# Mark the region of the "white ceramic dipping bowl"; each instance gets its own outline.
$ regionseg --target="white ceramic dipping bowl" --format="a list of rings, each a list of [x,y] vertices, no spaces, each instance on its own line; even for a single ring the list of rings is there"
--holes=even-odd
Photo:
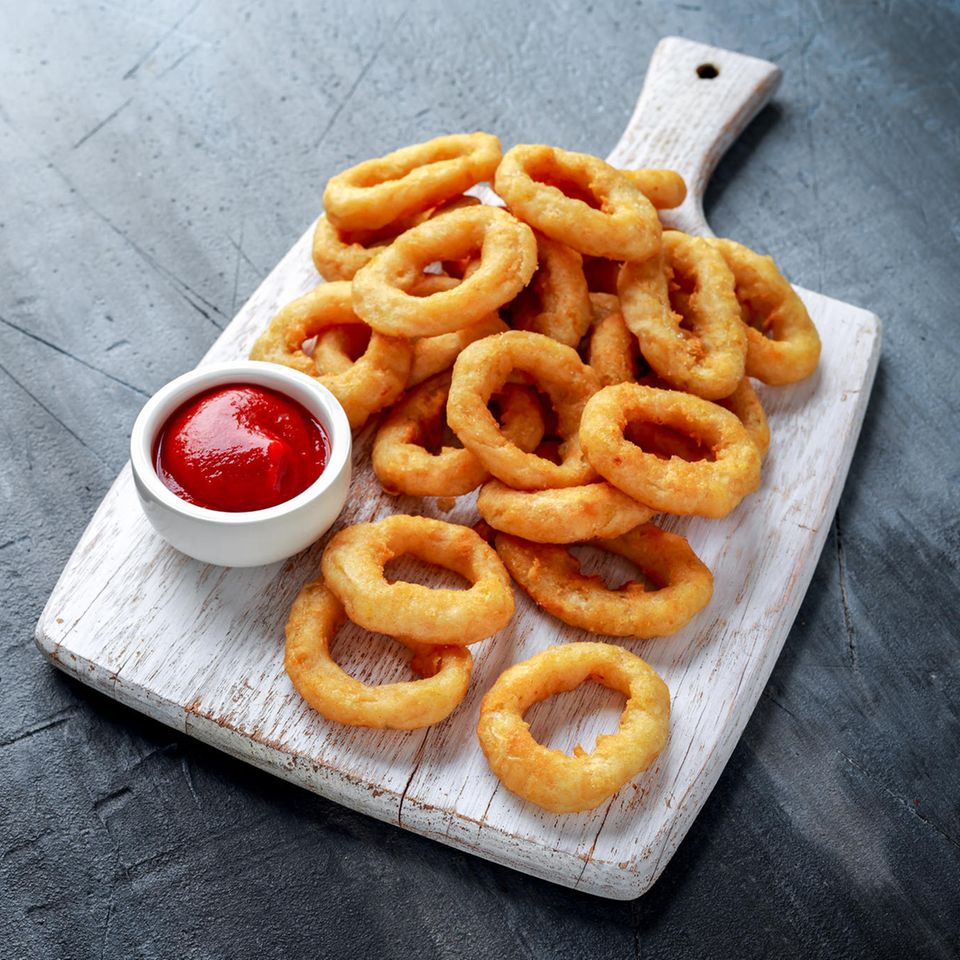
[[[352,437],[346,414],[331,392],[309,376],[278,364],[255,361],[237,361],[203,366],[168,383],[149,399],[136,419],[131,436],[131,463],[137,492],[147,518],[156,531],[176,549],[197,560],[223,566],[242,567],[262,565],[282,560],[306,548],[330,528],[345,504],[351,477]],[[252,384],[277,390],[300,403],[324,426],[330,441],[330,455],[323,473],[311,486],[290,500],[270,508],[246,512],[224,512],[201,507],[182,500],[162,483],[154,467],[154,448],[157,435],[170,415],[183,403],[211,388],[231,384]]]

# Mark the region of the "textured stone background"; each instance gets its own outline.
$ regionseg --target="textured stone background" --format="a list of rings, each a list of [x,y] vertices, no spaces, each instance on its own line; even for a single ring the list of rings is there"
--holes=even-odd
[[[791,1],[762,12],[746,0],[729,3],[502,3],[216,3],[211,0],[79,0],[61,3],[0,1],[0,583],[0,952],[5,957],[725,957],[957,956],[960,909],[958,566],[957,266],[960,235],[960,10],[956,3]],[[629,118],[655,40],[676,33],[776,60],[786,72],[782,90],[716,172],[707,211],[716,230],[773,253],[797,282],[872,309],[886,322],[883,359],[852,472],[816,576],[769,686],[712,797],[655,889],[635,903],[607,902],[541,883],[344,810],[173,733],[55,673],[32,646],[33,625],[72,547],[126,456],[128,429],[147,395],[194,363],[316,213],[326,177],[358,159],[449,130],[489,128],[506,141],[544,141],[605,154]]]

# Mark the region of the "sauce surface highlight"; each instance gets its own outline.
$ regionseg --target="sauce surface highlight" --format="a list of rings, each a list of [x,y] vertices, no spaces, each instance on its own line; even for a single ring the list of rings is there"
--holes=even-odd
[[[245,384],[217,386],[186,401],[166,421],[158,434],[153,455],[157,474],[166,487],[186,502],[218,511],[241,512],[265,509],[292,499],[316,481],[325,468],[330,452],[330,439],[320,422],[297,401],[271,388]]]

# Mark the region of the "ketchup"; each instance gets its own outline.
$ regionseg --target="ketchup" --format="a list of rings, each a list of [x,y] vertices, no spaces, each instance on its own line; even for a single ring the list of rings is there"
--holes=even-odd
[[[240,512],[264,509],[285,502],[309,487],[323,472],[331,449],[328,435],[318,420],[297,401],[270,388],[240,384],[212,388],[183,403],[166,421],[158,434],[154,456],[156,472],[166,487],[187,502],[217,511]]]

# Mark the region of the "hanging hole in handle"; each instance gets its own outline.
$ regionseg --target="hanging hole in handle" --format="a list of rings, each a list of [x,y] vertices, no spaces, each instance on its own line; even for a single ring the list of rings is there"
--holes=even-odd
[[[715,79],[719,74],[719,69],[714,65],[710,63],[705,63],[700,65],[696,68],[696,72],[699,78],[704,79]]]

